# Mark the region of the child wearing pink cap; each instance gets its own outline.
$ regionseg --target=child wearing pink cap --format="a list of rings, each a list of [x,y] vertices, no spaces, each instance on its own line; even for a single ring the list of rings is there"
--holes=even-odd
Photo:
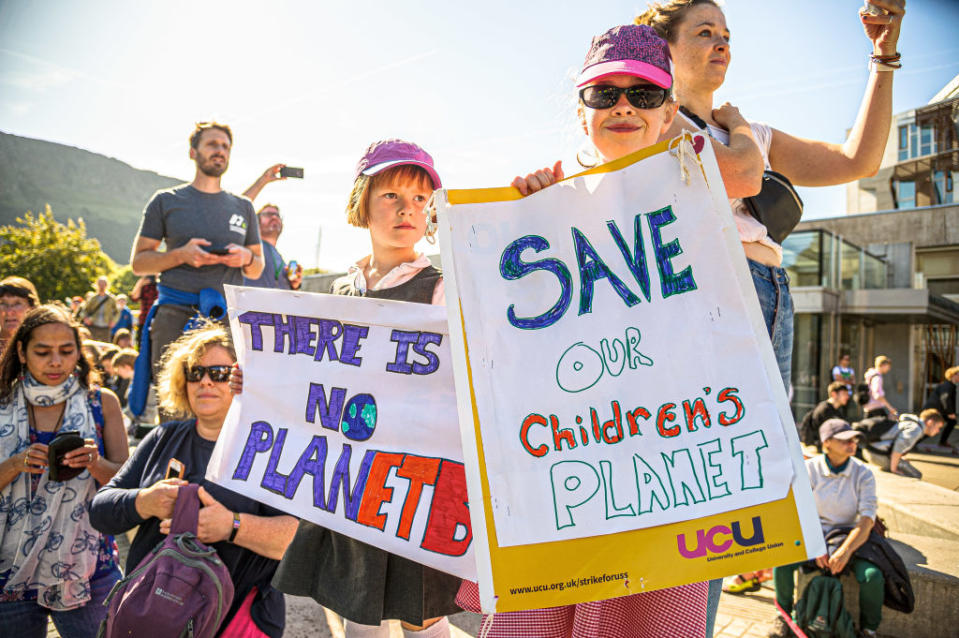
[[[671,124],[678,107],[671,95],[672,82],[667,44],[648,26],[625,25],[613,28],[593,40],[577,84],[580,99],[577,111],[580,122],[593,148],[597,163],[609,162],[652,145]],[[483,638],[658,638],[666,636],[704,636],[706,631],[707,584],[703,582],[674,588],[573,605],[516,612],[499,613],[484,618]],[[553,166],[516,179],[511,183],[525,196],[564,179],[561,161]],[[476,583],[464,582],[457,599],[466,610],[479,611],[479,598]]]
[[[390,638],[389,618],[401,620],[405,638],[449,638],[450,630],[446,615],[461,611],[454,598],[462,580],[309,522],[301,520],[294,538],[276,572],[273,585],[285,593],[309,597],[345,618],[346,638]],[[369,229],[372,250],[332,284],[331,293],[445,305],[442,273],[414,246],[424,237],[432,237],[436,229],[425,208],[441,181],[430,155],[418,146],[395,138],[372,143],[357,165],[347,209],[347,221],[354,226]],[[242,391],[242,374],[237,368],[230,380],[235,393]]]

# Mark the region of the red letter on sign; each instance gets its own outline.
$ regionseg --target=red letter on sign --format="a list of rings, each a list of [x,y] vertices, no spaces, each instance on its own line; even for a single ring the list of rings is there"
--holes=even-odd
[[[429,518],[421,547],[427,550],[450,556],[461,556],[467,551],[472,539],[465,475],[463,464],[444,460],[441,465],[435,486]],[[465,532],[460,539],[455,538],[460,528],[464,528]]]
[[[386,453],[378,452],[374,458],[365,488],[356,522],[383,530],[386,522],[386,515],[378,513],[382,503],[391,501],[393,489],[385,486],[385,482],[392,467],[398,466],[403,462],[404,454]]]
[[[397,536],[409,541],[410,531],[420,498],[424,484],[432,485],[435,483],[440,464],[440,459],[411,455],[407,455],[402,465],[397,471],[397,476],[408,479],[410,483],[410,487],[406,497],[397,531]]]

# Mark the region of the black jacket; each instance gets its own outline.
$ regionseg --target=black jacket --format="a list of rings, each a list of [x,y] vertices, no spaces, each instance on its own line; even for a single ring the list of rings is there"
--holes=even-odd
[[[827,420],[831,418],[838,418],[845,419],[841,410],[835,407],[827,400],[821,402],[817,405],[803,417],[799,427],[800,440],[806,445],[820,445],[819,427]]]
[[[923,410],[931,408],[938,410],[943,417],[950,421],[948,415],[956,414],[957,386],[948,380],[935,387],[927,398],[922,407]]]
[[[879,568],[884,578],[884,605],[892,609],[905,613],[912,613],[916,601],[908,572],[903,561],[887,540],[872,529],[866,542],[854,552],[855,557],[869,561]],[[840,546],[853,528],[849,527],[835,528],[826,535],[826,543],[830,554]]]

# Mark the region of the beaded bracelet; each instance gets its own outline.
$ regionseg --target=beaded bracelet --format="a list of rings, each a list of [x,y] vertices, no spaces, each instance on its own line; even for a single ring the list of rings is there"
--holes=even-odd
[[[895,55],[885,56],[876,55],[874,54],[870,56],[871,60],[878,62],[898,62],[901,58],[901,53],[897,51]]]
[[[901,55],[898,51],[895,55],[889,56],[870,55],[869,67],[876,70],[878,72],[890,72],[902,68],[901,59]]]

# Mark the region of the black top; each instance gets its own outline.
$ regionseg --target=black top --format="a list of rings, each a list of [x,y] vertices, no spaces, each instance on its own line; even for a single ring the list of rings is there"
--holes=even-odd
[[[418,626],[428,619],[462,611],[454,600],[462,580],[457,577],[420,564],[302,519],[296,534],[286,552],[273,582],[279,589],[291,595],[309,596],[325,607],[357,623],[377,626],[383,619],[399,619]],[[362,294],[353,286],[354,274],[347,275],[334,281],[330,289],[334,294],[370,297],[431,304],[436,283],[443,275],[438,269],[428,266],[404,283],[394,287]]]
[[[331,293],[339,295],[358,296],[431,304],[436,283],[442,278],[442,272],[431,265],[422,269],[410,279],[394,287],[378,290],[368,290],[363,294],[354,286],[355,274],[349,274],[334,280],[331,286]]]
[[[950,381],[945,381],[934,388],[922,406],[923,410],[931,408],[938,410],[943,417],[947,422],[951,420],[947,415],[956,414],[957,386]]]
[[[839,418],[845,420],[845,416],[840,408],[835,407],[827,400],[821,402],[805,415],[800,424],[800,438],[805,445],[812,445],[821,446],[821,442],[819,434],[819,427],[829,419],[834,418]]]
[[[216,442],[204,439],[197,433],[194,420],[171,422],[155,427],[141,442],[128,460],[108,483],[98,491],[91,504],[90,516],[93,526],[103,533],[118,534],[139,526],[128,555],[125,572],[130,573],[149,552],[166,538],[159,530],[159,518],[142,519],[136,511],[135,500],[140,489],[150,486],[164,478],[169,460],[175,458],[184,463],[187,481],[201,485],[228,510],[260,516],[279,516],[285,513],[205,480],[206,468]],[[211,544],[228,568],[234,584],[235,593],[233,602],[221,627],[225,627],[254,585],[259,591],[252,614],[259,627],[273,638],[281,637],[285,623],[285,607],[282,595],[269,584],[279,562],[225,541]]]

